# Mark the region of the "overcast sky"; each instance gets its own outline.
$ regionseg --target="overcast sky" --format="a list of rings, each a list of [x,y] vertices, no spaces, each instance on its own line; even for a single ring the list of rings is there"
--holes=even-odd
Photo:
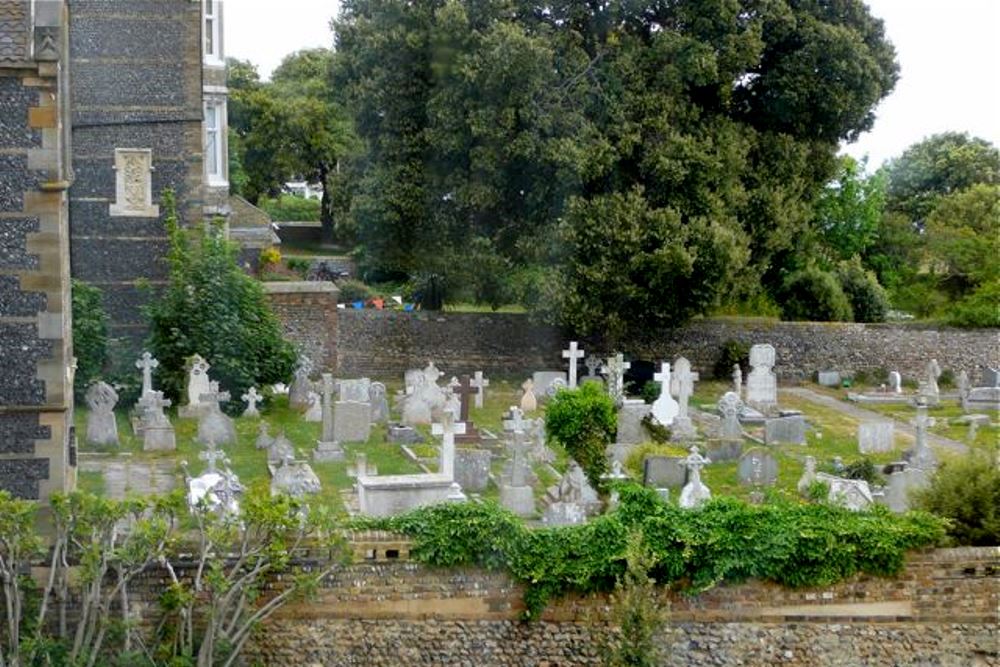
[[[967,131],[1000,145],[1000,14],[1000,0],[868,0],[873,13],[885,21],[888,36],[896,47],[902,75],[893,93],[878,106],[875,128],[844,149],[856,158],[868,154],[870,170],[926,136],[948,130]],[[333,46],[329,23],[337,9],[337,0],[225,0],[225,34],[227,55],[254,62],[266,78],[286,54],[304,48]]]

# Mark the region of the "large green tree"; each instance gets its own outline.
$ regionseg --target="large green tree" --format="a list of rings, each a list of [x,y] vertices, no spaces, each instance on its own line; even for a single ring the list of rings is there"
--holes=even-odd
[[[335,88],[343,92],[365,144],[352,210],[360,231],[365,266],[400,277],[455,272],[469,259],[469,248],[488,249],[505,260],[493,265],[506,275],[545,275],[522,298],[547,302],[559,320],[583,332],[609,330],[626,337],[650,327],[679,323],[749,284],[781,284],[785,258],[811,224],[813,196],[834,173],[836,144],[871,127],[873,106],[892,89],[897,76],[892,47],[862,1],[806,2],[771,0],[556,2],[446,0],[412,3],[401,0],[345,0],[336,24]],[[639,253],[627,267],[602,238],[618,240]],[[663,316],[639,313],[635,308],[655,308],[663,300]]]

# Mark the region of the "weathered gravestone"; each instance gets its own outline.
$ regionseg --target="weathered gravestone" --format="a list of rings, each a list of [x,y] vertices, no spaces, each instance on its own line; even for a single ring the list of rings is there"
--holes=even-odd
[[[520,409],[525,413],[530,413],[537,410],[537,399],[534,392],[534,381],[531,379],[527,379],[522,385],[523,394],[520,401]]]
[[[318,423],[322,422],[322,404],[320,395],[313,391],[308,391],[307,396],[308,406],[303,415],[303,420],[310,423]]]
[[[259,450],[268,449],[273,441],[273,437],[269,434],[269,426],[266,421],[261,421],[258,425],[258,434],[255,441],[255,448]]]
[[[891,451],[894,445],[894,421],[867,421],[858,423],[858,444],[859,452],[863,454],[880,453]]]
[[[109,384],[100,381],[90,385],[86,393],[85,397],[89,410],[87,417],[87,423],[86,434],[88,442],[100,445],[119,445],[119,439],[114,408],[118,400],[118,394]]]
[[[818,371],[818,384],[828,387],[840,387],[842,380],[840,373],[836,371]]]
[[[171,401],[163,397],[163,391],[151,391],[140,399],[143,415],[143,451],[172,451],[176,449],[176,442],[174,429],[164,412],[164,408],[171,406]]]
[[[765,420],[765,444],[805,444],[806,440],[805,434],[806,426],[804,417],[800,415],[787,416],[769,419]]]
[[[889,391],[897,395],[902,393],[902,388],[901,384],[902,380],[901,375],[898,371],[891,371],[888,376],[889,382]]]
[[[650,414],[652,408],[641,399],[625,399],[618,411],[617,418],[617,430],[616,443],[630,445],[639,444],[647,441],[649,437],[643,424],[643,419]]]
[[[301,461],[294,461],[290,458],[285,458],[274,472],[271,482],[270,489],[272,496],[283,494],[299,499],[321,492],[321,483],[315,472],[307,462]]]
[[[476,389],[475,400],[474,404],[477,409],[482,409],[484,404],[486,389],[490,384],[490,381],[484,377],[483,371],[475,371],[471,385]]]
[[[654,456],[646,456],[643,465],[643,485],[652,488],[680,488],[687,482],[687,468],[682,457]]]
[[[188,359],[187,405],[181,407],[179,413],[180,417],[198,417],[207,407],[202,404],[201,396],[212,391],[209,375],[210,366],[206,360],[196,353]]]
[[[699,380],[699,374],[691,371],[691,363],[684,357],[680,357],[675,361],[670,382],[671,392],[678,398],[678,411],[671,426],[671,439],[677,441],[685,441],[693,439],[697,435],[689,414],[689,401],[694,389],[694,383]]]
[[[371,411],[371,423],[376,424],[388,423],[390,416],[386,386],[380,382],[372,382],[370,387]]]
[[[148,394],[153,391],[152,382],[152,373],[154,369],[158,368],[159,363],[148,351],[144,351],[139,360],[134,363],[137,368],[142,370],[142,388],[140,398]]]
[[[711,463],[710,459],[703,457],[699,452],[697,445],[692,445],[689,456],[683,460],[688,470],[688,480],[682,489],[679,499],[679,506],[683,508],[696,508],[711,499],[711,493],[707,486],[701,481],[700,470],[705,464]]]
[[[587,369],[587,374],[580,379],[580,383],[592,383],[604,385],[604,380],[599,374],[603,366],[600,358],[595,355],[588,355],[584,361],[584,365]]]
[[[535,506],[533,489],[529,480],[531,473],[526,457],[527,444],[523,432],[515,430],[508,444],[511,454],[509,473],[501,480],[500,489],[500,496],[501,504],[507,509],[519,516],[532,516],[535,512]]]
[[[820,472],[816,474],[816,479],[826,484],[829,489],[827,501],[853,511],[860,511],[869,507],[875,502],[869,486],[865,480],[847,479]]]
[[[260,416],[257,406],[259,403],[263,401],[263,397],[258,393],[256,387],[251,387],[248,391],[241,396],[241,400],[248,405],[242,414],[243,418],[256,418]]]
[[[491,454],[488,450],[457,448],[455,454],[455,479],[464,491],[477,493],[486,490],[489,482],[491,459]]]
[[[550,384],[557,379],[562,381],[565,385],[567,378],[567,374],[562,371],[539,371],[533,373],[531,380],[533,384],[533,389],[536,396],[542,395],[546,395]]]
[[[275,465],[280,464],[285,460],[294,460],[296,457],[294,447],[283,431],[279,431],[278,435],[271,441],[267,451],[267,459],[269,464]]]
[[[314,462],[343,461],[345,457],[344,450],[336,439],[333,404],[333,396],[336,390],[335,383],[331,373],[322,373],[322,429],[320,438],[317,442],[317,446],[313,453]]]
[[[769,344],[759,344],[751,347],[749,359],[752,369],[746,380],[746,402],[751,406],[766,413],[776,408],[777,404],[777,382],[776,377],[772,370],[775,364],[776,355],[774,347]]]
[[[302,356],[296,369],[293,376],[293,380],[289,388],[288,401],[291,408],[296,410],[305,411],[309,406],[309,392],[312,391],[312,383],[309,377],[313,368],[312,363],[307,357]]]
[[[210,391],[200,395],[199,399],[203,410],[198,422],[197,438],[200,443],[205,444],[225,445],[235,443],[237,439],[234,421],[221,411],[220,403],[230,400],[231,396],[229,392],[220,391],[217,382],[210,382]]]
[[[775,457],[769,452],[756,446],[743,454],[739,462],[737,472],[739,483],[746,486],[772,486],[776,483],[778,476],[778,463]]]
[[[337,401],[334,405],[334,440],[339,443],[350,442],[366,442],[370,436],[371,426],[371,404],[354,401]]]
[[[984,387],[1000,387],[1000,369],[996,369],[986,365],[982,366],[981,378],[979,386]]]
[[[717,408],[722,418],[721,425],[721,432],[720,436],[723,441],[730,441],[741,442],[743,438],[743,432],[739,417],[744,406],[742,401],[737,393],[733,392],[726,392],[717,404]]]

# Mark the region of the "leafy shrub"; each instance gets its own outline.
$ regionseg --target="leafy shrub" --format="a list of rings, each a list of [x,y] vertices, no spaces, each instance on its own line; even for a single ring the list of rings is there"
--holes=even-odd
[[[720,349],[720,353],[713,367],[713,375],[716,379],[729,381],[732,377],[734,365],[739,365],[745,374],[749,366],[749,356],[750,346],[743,342],[733,339],[729,339],[723,343]]]
[[[262,267],[278,265],[281,261],[281,255],[280,251],[277,247],[271,246],[260,252],[259,260]]]
[[[580,465],[586,473],[591,484],[597,489],[604,485],[601,477],[607,470],[606,448],[615,436],[617,424],[614,402],[597,383],[586,383],[577,389],[570,389],[559,391],[546,408],[546,430],[549,441],[560,444]]]
[[[639,392],[639,395],[645,403],[650,404],[654,403],[659,398],[662,388],[661,383],[654,381],[646,381],[642,386]]]
[[[789,274],[782,284],[779,294],[779,301],[782,307],[783,319],[788,320],[833,321],[852,321],[851,305],[834,275],[815,266],[811,266]]]
[[[1000,327],[1000,280],[993,280],[980,285],[973,293],[956,302],[947,309],[946,320],[951,325],[965,328],[984,327]]]
[[[842,472],[842,476],[848,479],[863,480],[871,484],[880,483],[882,479],[875,466],[869,458],[864,457],[847,465]]]
[[[873,273],[864,269],[859,258],[855,257],[850,261],[841,262],[838,266],[837,275],[840,285],[852,308],[854,320],[858,322],[884,322],[889,308],[888,296]]]
[[[310,199],[294,195],[284,194],[277,199],[260,198],[260,206],[275,222],[319,221],[321,204],[320,200]]]
[[[921,274],[895,287],[892,292],[890,299],[894,307],[899,310],[910,313],[919,318],[930,318],[941,312],[949,303],[948,297],[937,289],[937,279],[929,274]]]
[[[310,261],[306,259],[298,257],[291,257],[286,260],[286,264],[289,269],[296,272],[304,279],[306,276],[310,268]]]
[[[928,487],[914,493],[915,506],[949,520],[947,533],[950,541],[956,545],[993,546],[1000,544],[1000,469],[993,463],[991,455],[977,453],[965,458],[948,461],[942,464]]]
[[[625,551],[625,571],[618,579],[611,597],[611,620],[618,630],[609,635],[607,640],[601,643],[605,667],[654,667],[663,663],[664,654],[655,639],[667,619],[666,610],[656,588],[656,583],[650,572],[656,561],[640,530],[633,530],[629,535]]]
[[[653,490],[626,483],[621,486],[619,509],[585,524],[538,530],[527,528],[519,519],[493,502],[433,505],[397,517],[354,520],[352,527],[398,531],[414,539],[411,554],[419,562],[435,566],[478,565],[494,569],[504,569],[525,585],[526,617],[536,617],[550,598],[572,591],[582,593],[611,590],[624,572],[629,535],[641,530],[652,556],[649,571],[659,584],[677,584],[696,593],[726,581],[734,583],[754,578],[794,587],[830,585],[862,572],[872,575],[894,575],[903,568],[905,551],[938,543],[945,531],[941,519],[923,512],[911,512],[898,517],[879,505],[866,512],[854,512],[835,506],[774,500],[765,505],[749,505],[733,498],[715,498],[695,512],[664,502]]]
[[[87,388],[92,382],[101,378],[108,360],[108,347],[107,316],[102,303],[102,293],[100,289],[79,280],[72,280],[72,319],[73,353],[77,360],[77,367],[74,380],[74,391],[78,400],[82,400]]]
[[[371,288],[361,281],[354,279],[343,279],[336,283],[339,291],[338,300],[343,303],[350,303],[356,301],[365,301],[371,298],[374,294]]]
[[[160,298],[150,305],[151,330],[148,347],[161,364],[158,373],[165,392],[176,400],[180,397],[185,384],[187,359],[198,353],[211,364],[211,374],[233,397],[232,405],[239,405],[238,397],[249,387],[289,381],[297,357],[292,345],[283,339],[279,322],[272,312],[259,282],[246,275],[236,263],[236,247],[224,239],[217,229],[207,230],[200,224],[187,231],[179,227],[172,193],[166,192],[164,198],[169,249],[169,285]]]

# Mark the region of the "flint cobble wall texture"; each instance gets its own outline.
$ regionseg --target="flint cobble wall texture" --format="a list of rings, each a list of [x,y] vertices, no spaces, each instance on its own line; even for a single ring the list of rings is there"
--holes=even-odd
[[[898,370],[907,378],[918,378],[931,358],[936,358],[943,369],[966,370],[977,380],[980,365],[1000,366],[1000,330],[965,330],[919,325],[781,322],[763,319],[714,318],[694,321],[682,328],[621,346],[621,350],[634,357],[654,361],[686,356],[700,373],[709,374],[727,340],[736,340],[747,344],[770,343],[777,349],[776,372],[783,381],[807,380],[820,370],[856,371]],[[527,315],[487,313],[416,313],[350,309],[340,311],[336,343],[339,372],[348,375],[402,373],[406,368],[420,367],[432,360],[448,374],[481,370],[494,373],[526,372],[566,367],[560,353],[570,338],[553,327],[534,324]],[[597,338],[580,343],[588,353],[608,354],[614,350]]]
[[[959,667],[1000,665],[997,623],[1000,598],[1000,549],[943,549],[910,555],[905,571],[895,579],[857,577],[831,587],[795,590],[758,582],[719,587],[696,597],[667,595],[670,619],[656,641],[665,650],[661,664],[682,667],[699,665],[788,666],[793,667],[878,665]],[[263,626],[246,652],[247,661],[271,665],[575,665],[600,664],[600,644],[608,630],[606,597],[562,599],[550,605],[539,622],[519,622],[522,588],[502,574],[469,569],[439,570],[399,561],[355,564],[330,578],[314,601],[289,606]]]
[[[264,287],[273,310],[281,322],[285,337],[294,343],[300,353],[308,357],[318,371],[332,369],[336,362],[336,346],[338,325],[337,292],[330,283],[265,283]]]

